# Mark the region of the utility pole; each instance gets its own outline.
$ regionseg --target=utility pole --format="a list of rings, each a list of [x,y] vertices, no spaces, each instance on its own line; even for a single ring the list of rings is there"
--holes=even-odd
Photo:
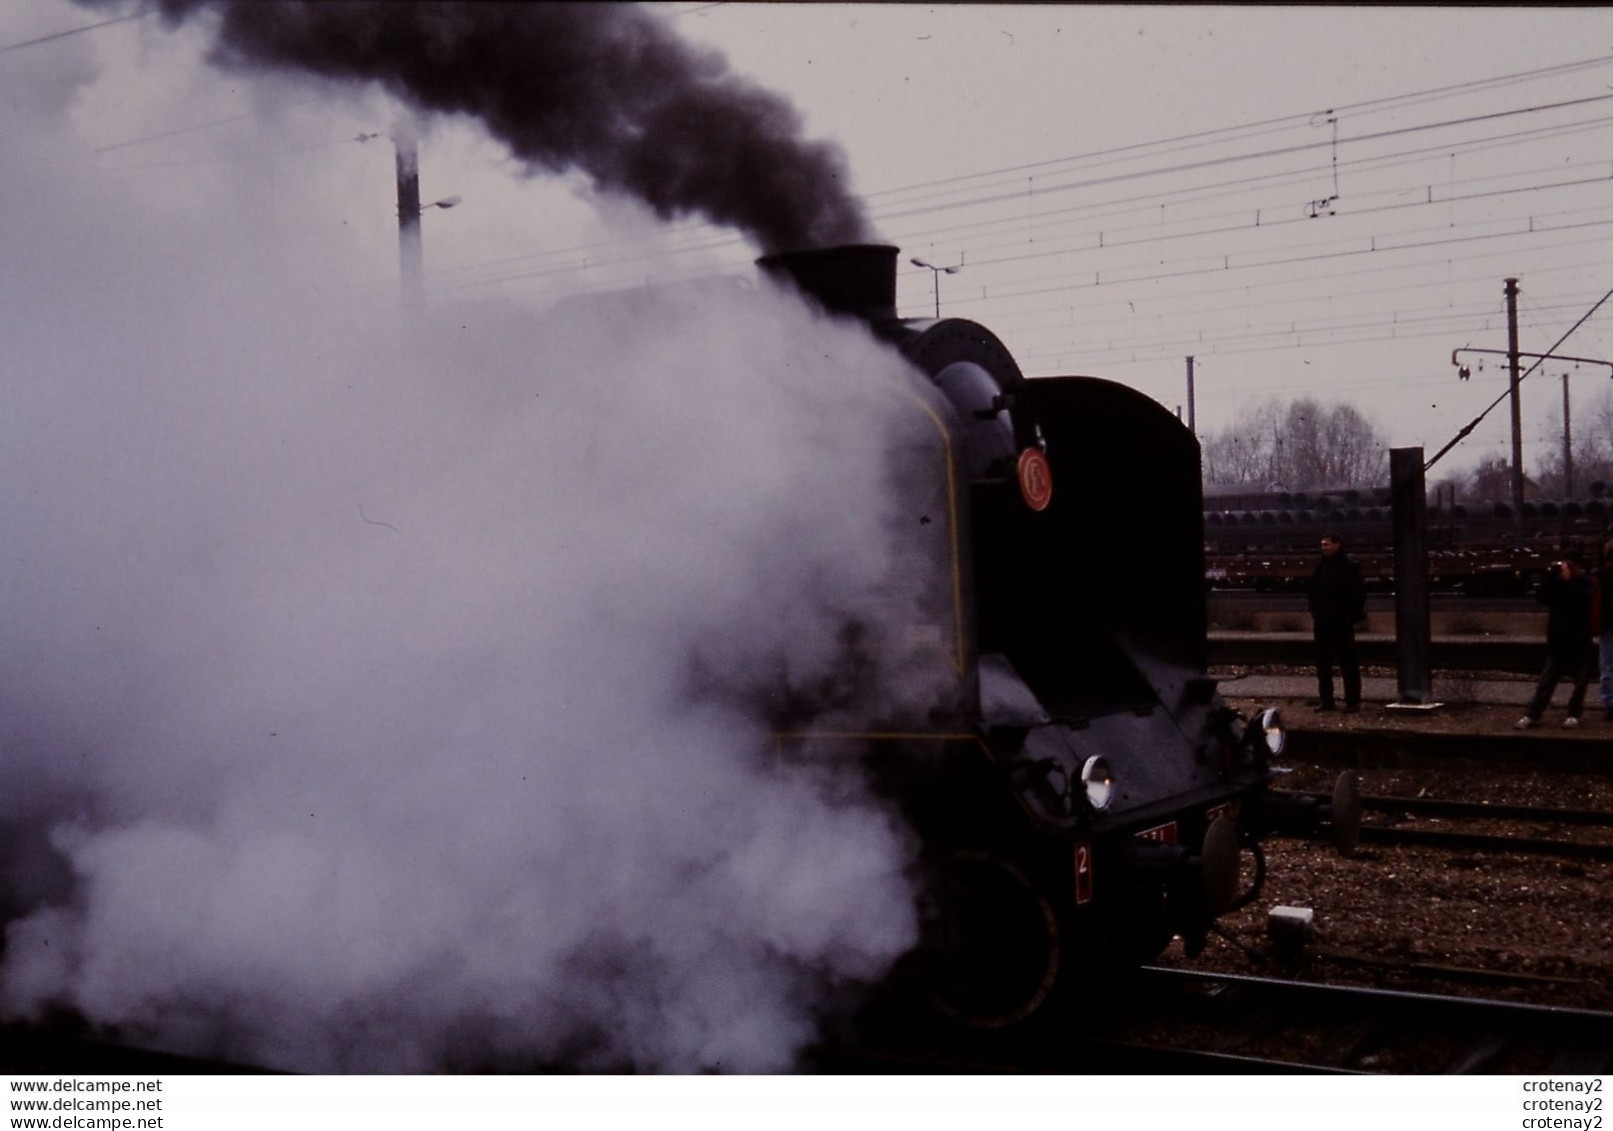
[[[1512,458],[1512,503],[1514,515],[1514,537],[1515,549],[1521,549],[1524,542],[1524,482],[1521,425],[1520,381],[1517,314],[1518,279],[1506,278],[1505,283],[1508,329],[1508,349]]]
[[[1498,355],[1504,353],[1509,362],[1513,452],[1512,487],[1516,547],[1521,548],[1524,540],[1522,499],[1523,489],[1519,395],[1520,376],[1518,370],[1520,357],[1536,358],[1536,366],[1547,360],[1604,366],[1610,370],[1609,376],[1613,378],[1613,361],[1557,354],[1542,354],[1520,351],[1517,344],[1516,305],[1516,279],[1507,279],[1507,288],[1509,331],[1509,348],[1505,351],[1464,347],[1453,350],[1451,358],[1461,380],[1470,379],[1472,369],[1460,362],[1460,355],[1468,353]],[[1563,374],[1564,406],[1564,452],[1565,494],[1572,491],[1572,466],[1569,389],[1569,373]]]
[[[400,275],[404,310],[409,313],[419,312],[424,304],[423,271],[423,248],[420,217],[429,208],[451,209],[463,200],[455,194],[423,205],[420,200],[418,147],[415,123],[405,118],[395,126],[392,136],[395,146],[400,258]]]
[[[1563,457],[1564,479],[1564,499],[1571,499],[1573,495],[1573,470],[1570,413],[1570,373],[1564,372],[1562,376],[1563,394]]]
[[[1191,434],[1196,437],[1194,368],[1194,357],[1190,355],[1186,357],[1187,407],[1187,423]]]
[[[1433,695],[1431,656],[1431,618],[1429,590],[1427,501],[1422,447],[1390,449],[1391,509],[1395,567],[1396,644],[1398,675],[1398,697],[1394,707],[1437,707]]]
[[[403,119],[394,127],[393,138],[395,147],[402,298],[407,311],[415,312],[423,307],[423,257],[417,138],[413,122]]]

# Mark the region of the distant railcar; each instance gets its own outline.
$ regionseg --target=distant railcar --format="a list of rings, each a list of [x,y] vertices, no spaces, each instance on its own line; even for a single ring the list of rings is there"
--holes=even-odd
[[[1362,567],[1370,588],[1393,589],[1394,549],[1390,491],[1385,487],[1310,492],[1218,490],[1205,496],[1206,580],[1212,588],[1247,588],[1276,591],[1301,589],[1314,567],[1320,535],[1330,532],[1340,535]],[[1462,504],[1432,499],[1427,510],[1427,540],[1430,584],[1436,591],[1483,596],[1515,596],[1528,592],[1566,547],[1594,551],[1613,530],[1613,506],[1599,482],[1586,500],[1525,501],[1522,514],[1523,544],[1517,545],[1517,523],[1510,503]]]

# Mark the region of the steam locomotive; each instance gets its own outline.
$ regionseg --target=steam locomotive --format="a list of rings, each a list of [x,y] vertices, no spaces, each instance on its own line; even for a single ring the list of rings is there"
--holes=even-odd
[[[958,623],[957,709],[909,732],[788,736],[801,743],[838,743],[865,760],[873,779],[900,807],[923,843],[925,941],[896,977],[948,1016],[974,1029],[1002,1029],[1046,1015],[1099,973],[1154,957],[1178,934],[1195,954],[1218,916],[1255,898],[1265,872],[1259,841],[1274,829],[1331,827],[1342,848],[1352,848],[1360,818],[1354,777],[1342,776],[1331,802],[1280,804],[1267,788],[1283,730],[1275,709],[1242,717],[1224,703],[1206,669],[1205,554],[1198,443],[1164,407],[1122,385],[1092,377],[1025,378],[1005,346],[986,328],[964,319],[903,320],[895,312],[896,247],[861,245],[764,256],[758,263],[765,277],[793,287],[833,315],[857,318],[911,363],[916,390],[947,434]],[[1245,884],[1244,852],[1253,855],[1252,879]]]

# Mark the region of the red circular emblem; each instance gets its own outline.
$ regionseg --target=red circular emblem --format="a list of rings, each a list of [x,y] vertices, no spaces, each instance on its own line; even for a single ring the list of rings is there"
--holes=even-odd
[[[1052,498],[1052,478],[1050,465],[1044,453],[1039,448],[1026,448],[1019,457],[1017,467],[1018,480],[1024,501],[1031,510],[1039,512],[1046,509]]]

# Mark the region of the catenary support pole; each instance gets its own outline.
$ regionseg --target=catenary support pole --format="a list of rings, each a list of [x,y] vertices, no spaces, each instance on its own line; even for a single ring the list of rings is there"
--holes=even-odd
[[[1196,436],[1194,357],[1190,355],[1186,357],[1187,407],[1187,423],[1191,433]]]
[[[1395,617],[1398,670],[1398,702],[1409,705],[1425,705],[1433,703],[1431,656],[1431,614],[1428,573],[1427,505],[1422,447],[1390,449],[1392,528],[1394,547]]]
[[[1570,375],[1567,371],[1562,374],[1563,396],[1563,474],[1564,478],[1563,497],[1570,500],[1573,496],[1573,465],[1571,419]]]
[[[1523,507],[1524,493],[1517,310],[1518,278],[1506,278],[1505,292],[1508,326],[1508,358],[1510,387],[1512,464],[1511,487],[1514,528],[1514,549],[1521,549],[1525,540]]]
[[[394,129],[393,138],[395,146],[401,282],[403,302],[407,310],[418,311],[423,305],[423,258],[417,136],[412,123],[402,122]]]

